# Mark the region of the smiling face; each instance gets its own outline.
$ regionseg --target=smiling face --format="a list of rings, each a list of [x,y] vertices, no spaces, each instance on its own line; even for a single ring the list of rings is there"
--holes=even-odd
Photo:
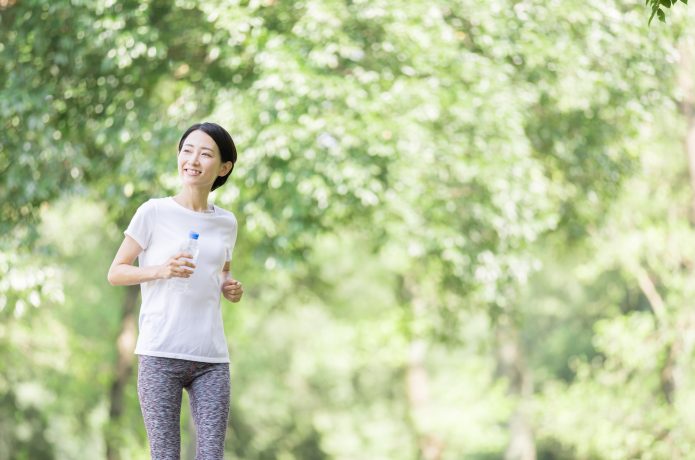
[[[213,139],[207,134],[199,129],[191,132],[185,140],[178,154],[178,171],[184,185],[198,187],[202,187],[209,191],[217,177],[226,175],[231,168],[231,162],[222,163],[220,152],[218,147]]]

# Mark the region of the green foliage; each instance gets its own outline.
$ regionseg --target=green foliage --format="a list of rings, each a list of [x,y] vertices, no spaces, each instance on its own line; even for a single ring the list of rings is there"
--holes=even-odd
[[[648,22],[650,25],[655,15],[656,15],[660,22],[665,22],[665,9],[669,9],[679,1],[677,0],[646,0],[646,4],[651,8],[651,14],[649,18]],[[687,5],[688,0],[679,0],[683,3]]]
[[[242,459],[369,459],[418,458],[422,438],[435,432],[444,445],[443,459],[500,458],[510,438],[507,423],[518,403],[510,380],[500,376],[494,345],[499,319],[509,319],[520,331],[535,385],[529,401],[540,458],[667,458],[687,452],[695,437],[687,408],[693,402],[691,318],[693,232],[687,216],[688,182],[679,140],[682,134],[672,99],[676,40],[670,31],[644,33],[641,12],[617,2],[474,1],[174,1],[12,2],[0,9],[0,232],[0,457],[78,459],[86,452],[104,456],[104,431],[122,441],[122,458],[148,457],[133,379],[129,382],[122,424],[108,425],[108,406],[123,290],[106,285],[105,274],[128,221],[141,201],[176,191],[175,148],[179,133],[192,122],[209,118],[229,128],[241,153],[233,176],[212,198],[237,214],[241,228],[232,271],[247,289],[242,304],[224,304],[225,326],[232,352],[233,402],[227,457]],[[415,408],[407,393],[410,346],[417,341],[426,344],[427,405]],[[674,402],[667,401],[660,376],[674,346],[684,352],[674,368],[681,374]],[[645,272],[663,298],[667,313],[657,320],[640,284]]]

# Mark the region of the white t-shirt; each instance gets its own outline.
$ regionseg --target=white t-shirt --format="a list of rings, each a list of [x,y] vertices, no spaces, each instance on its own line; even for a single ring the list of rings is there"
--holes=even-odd
[[[180,246],[189,236],[190,230],[198,233],[199,254],[194,272],[188,279],[189,287],[188,292],[176,292],[172,286],[184,278],[161,279],[141,283],[142,301],[139,318],[139,334],[134,354],[173,358],[212,363],[229,363],[229,355],[222,322],[221,301],[222,269],[225,262],[225,246],[233,250],[237,234],[237,222],[233,213],[214,205],[214,211],[207,213],[193,211],[179,204],[172,197],[149,199],[139,207],[124,233],[134,239],[143,249],[138,258],[140,267],[164,264],[171,257],[180,251]]]

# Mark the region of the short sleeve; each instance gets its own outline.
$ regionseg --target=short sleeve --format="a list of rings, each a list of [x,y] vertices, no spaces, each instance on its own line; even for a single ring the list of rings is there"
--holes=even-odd
[[[234,249],[237,238],[237,222],[236,217],[232,214],[228,232],[227,235],[227,245],[230,251],[230,257],[233,258]]]
[[[124,234],[132,238],[141,246],[143,250],[146,250],[149,245],[155,219],[154,215],[155,211],[154,202],[149,200],[138,207],[128,227],[124,232]]]

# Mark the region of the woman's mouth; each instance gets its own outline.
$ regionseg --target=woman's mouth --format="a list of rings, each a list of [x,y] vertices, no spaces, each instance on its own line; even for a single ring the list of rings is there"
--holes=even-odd
[[[201,174],[201,171],[199,170],[194,169],[190,168],[184,168],[184,174],[191,176],[197,176]]]

